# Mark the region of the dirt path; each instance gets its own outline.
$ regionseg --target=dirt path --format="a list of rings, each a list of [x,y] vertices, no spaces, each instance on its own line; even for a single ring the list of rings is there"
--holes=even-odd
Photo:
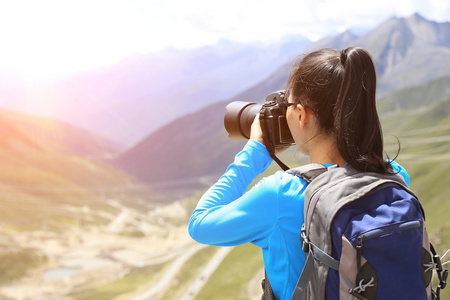
[[[184,300],[190,300],[195,298],[195,297],[201,290],[208,280],[233,248],[234,247],[221,247],[217,252],[211,259],[207,265],[205,266],[200,274],[193,283],[190,288],[181,299]]]
[[[150,299],[157,294],[161,293],[169,287],[174,278],[187,260],[190,258],[200,250],[207,246],[206,245],[196,244],[175,260],[167,271],[157,283],[153,285],[150,289],[138,296],[132,299],[135,300],[143,300]]]

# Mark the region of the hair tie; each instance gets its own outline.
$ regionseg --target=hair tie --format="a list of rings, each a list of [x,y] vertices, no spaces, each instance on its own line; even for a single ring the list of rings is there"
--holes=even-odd
[[[347,56],[346,49],[344,49],[340,51],[340,59],[342,64],[345,65],[347,58]]]

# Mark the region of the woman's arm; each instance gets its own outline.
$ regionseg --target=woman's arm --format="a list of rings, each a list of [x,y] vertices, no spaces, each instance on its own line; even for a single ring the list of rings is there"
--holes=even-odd
[[[276,192],[271,183],[274,180],[263,180],[246,193],[248,187],[259,174],[265,171],[272,161],[264,145],[254,140],[249,140],[243,150],[235,156],[235,160],[228,168],[226,172],[202,197],[192,215],[189,224],[189,232],[192,238],[201,243],[225,246],[236,245],[254,241],[260,239],[269,225],[274,220],[265,216],[267,208],[264,199],[276,196]]]

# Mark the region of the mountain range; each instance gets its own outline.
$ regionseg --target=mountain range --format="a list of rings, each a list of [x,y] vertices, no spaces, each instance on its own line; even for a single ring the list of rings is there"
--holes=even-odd
[[[74,77],[53,85],[29,88],[24,90],[12,89],[1,90],[0,105],[13,108],[33,111],[38,114],[53,114],[71,124],[75,124],[76,132],[59,129],[67,126],[53,125],[41,130],[43,122],[27,124],[23,116],[21,131],[31,133],[28,143],[42,148],[58,141],[75,152],[69,154],[87,157],[103,157],[107,154],[115,153],[114,158],[105,160],[120,168],[138,180],[152,185],[164,192],[170,191],[179,197],[194,193],[208,185],[221,174],[245,141],[233,141],[228,138],[223,125],[223,119],[226,104],[232,101],[260,102],[272,91],[283,89],[291,68],[304,54],[319,48],[330,47],[341,49],[353,45],[367,48],[373,57],[377,68],[379,97],[389,97],[392,92],[426,83],[450,74],[450,23],[436,23],[415,14],[407,18],[390,18],[369,32],[359,37],[348,31],[336,36],[328,37],[312,44],[308,40],[297,36],[286,38],[275,45],[255,44],[248,46],[222,41],[219,46],[184,51],[174,50],[148,55],[134,56],[117,65]],[[8,140],[19,149],[21,144]],[[4,120],[13,114],[4,113]],[[403,105],[399,103],[394,106],[396,110]],[[67,149],[60,148],[59,152],[66,153]],[[40,101],[53,105],[39,105]],[[53,124],[63,124],[57,120]]]
[[[229,139],[223,125],[226,104],[232,101],[260,102],[272,91],[283,89],[293,63],[300,57],[296,56],[267,78],[250,88],[225,101],[216,103],[199,111],[180,118],[156,131],[117,158],[116,164],[133,175],[162,189],[169,185],[172,192],[178,187],[183,190],[186,186],[201,188],[205,187],[217,178],[224,170],[245,142],[237,142]],[[302,53],[307,53],[315,49],[326,47],[343,48],[353,45],[364,47],[372,54],[377,68],[379,97],[387,96],[392,92],[428,82],[446,75],[450,74],[450,23],[438,23],[426,20],[419,15],[415,14],[407,18],[391,18],[363,36],[358,37],[349,32],[345,32],[337,36],[325,38],[311,45]]]
[[[167,49],[161,52],[143,55],[135,55],[111,66],[77,75],[51,84],[27,87],[0,88],[0,106],[12,110],[59,119],[100,134],[124,146],[131,146],[158,128],[189,112],[193,112],[214,102],[226,99],[267,77],[295,53],[312,43],[302,36],[286,36],[276,43],[263,43],[243,44],[223,40],[216,46],[206,46],[198,49],[184,50]]]
[[[81,74],[55,83],[42,86],[0,88],[0,106],[12,110],[59,119],[100,134],[126,147],[131,147],[161,127],[188,113],[195,112],[211,104],[233,98],[240,93],[244,94],[253,87],[271,83],[278,77],[283,84],[292,63],[302,54],[321,47],[343,48],[352,45],[360,46],[368,49],[374,57],[379,79],[379,95],[382,96],[398,88],[416,85],[449,74],[450,64],[450,24],[428,21],[417,13],[407,18],[390,18],[362,36],[357,36],[348,31],[337,36],[327,37],[315,43],[301,36],[288,36],[275,43],[264,43],[242,44],[222,40],[218,45],[186,50],[169,49],[158,53],[132,56],[115,65]],[[257,100],[263,99],[266,90],[257,95]]]

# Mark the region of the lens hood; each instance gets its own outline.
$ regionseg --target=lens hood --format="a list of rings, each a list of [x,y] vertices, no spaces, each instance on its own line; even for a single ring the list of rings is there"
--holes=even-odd
[[[261,110],[261,106],[255,103],[239,101],[235,101],[230,103],[226,106],[226,110],[224,121],[225,128],[228,133],[230,138],[235,139],[250,139],[250,134],[251,126],[257,114]]]

